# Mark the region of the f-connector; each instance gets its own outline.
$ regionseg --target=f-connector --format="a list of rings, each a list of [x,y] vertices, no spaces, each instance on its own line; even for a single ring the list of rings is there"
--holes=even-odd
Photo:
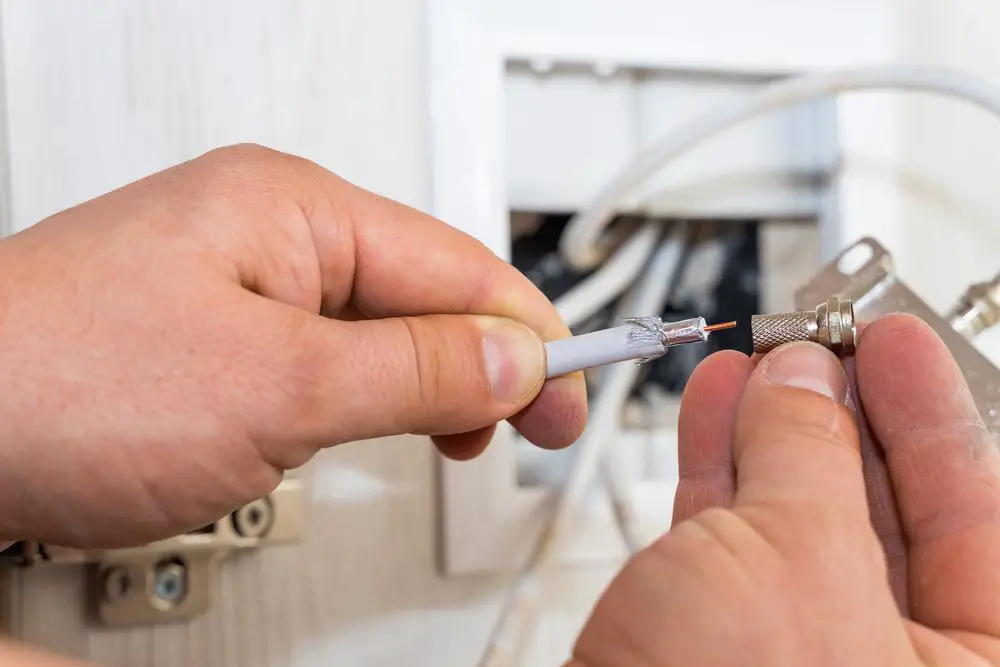
[[[949,315],[949,320],[953,328],[971,340],[986,330],[1000,324],[1000,274],[992,280],[972,285],[967,291]]]
[[[808,311],[778,314],[752,315],[751,320],[751,327],[754,352],[764,354],[783,344],[796,341],[810,341],[822,345],[841,357],[853,355],[855,351],[856,330],[852,300],[842,297],[832,297],[825,303],[818,305],[814,310]]]

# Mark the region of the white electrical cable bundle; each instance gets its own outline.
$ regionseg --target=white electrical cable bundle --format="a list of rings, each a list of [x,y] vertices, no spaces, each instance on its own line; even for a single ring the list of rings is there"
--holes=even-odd
[[[572,268],[589,270],[607,258],[600,238],[623,201],[670,162],[706,140],[738,124],[763,113],[846,92],[881,89],[896,89],[931,92],[968,101],[1000,118],[1000,88],[989,82],[952,69],[901,65],[888,65],[808,75],[768,85],[748,99],[722,106],[676,130],[642,154],[606,186],[585,209],[571,219],[561,238],[560,250]],[[557,509],[544,529],[536,553],[522,572],[490,638],[481,666],[497,667],[512,642],[510,635],[513,619],[523,607],[526,588],[543,573],[592,481],[639,370],[633,363],[607,368],[588,428],[576,446],[580,450],[565,487],[560,491]],[[562,309],[577,322],[598,311],[625,281],[626,265],[621,274],[600,270],[573,290],[574,296]],[[651,302],[659,295],[651,279],[654,268],[652,264],[635,298]],[[668,248],[655,256],[665,264],[656,264],[662,272],[673,249]],[[646,308],[631,311],[637,314],[660,312],[660,300]],[[624,245],[608,263],[625,254]],[[593,295],[594,301],[588,304],[581,294]],[[633,238],[630,248],[641,248],[641,243]],[[665,277],[659,287],[664,290],[670,282]]]
[[[602,261],[606,253],[601,247],[600,237],[624,200],[671,161],[708,139],[742,122],[767,112],[846,92],[879,89],[896,89],[932,92],[961,99],[981,107],[1000,117],[1000,88],[991,83],[953,69],[898,65],[889,65],[812,74],[767,85],[759,92],[742,101],[724,105],[688,123],[658,142],[642,154],[607,185],[585,209],[571,219],[561,237],[560,250],[573,269],[591,269]]]
[[[555,306],[566,325],[573,329],[618,297],[632,285],[656,248],[663,225],[656,223],[646,223],[626,240],[616,252],[612,255],[590,276],[576,285],[557,300]]]

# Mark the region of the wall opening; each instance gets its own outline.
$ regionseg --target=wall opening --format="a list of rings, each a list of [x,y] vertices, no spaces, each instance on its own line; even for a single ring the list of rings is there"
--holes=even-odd
[[[702,359],[721,348],[751,352],[749,317],[775,305],[774,292],[784,292],[790,300],[800,274],[808,271],[814,237],[800,237],[802,228],[815,231],[829,194],[837,156],[836,110],[828,100],[782,110],[749,121],[706,141],[637,188],[632,197],[622,202],[613,224],[624,231],[652,220],[666,227],[684,225],[684,252],[665,312],[631,315],[658,315],[669,321],[700,315],[711,321],[738,320],[739,328],[713,335],[707,344],[682,346],[645,367],[625,409],[614,449],[618,468],[633,480],[677,481],[676,431],[680,397],[693,370]],[[515,60],[507,62],[504,80],[504,148],[512,262],[554,302],[589,275],[570,271],[558,253],[559,238],[569,219],[637,155],[709,110],[739,102],[776,77],[719,72],[692,72],[614,65]],[[577,451],[572,447],[558,452],[542,451],[515,437],[517,484],[522,487],[553,486],[563,482]],[[618,304],[614,302],[575,328],[577,334],[618,324],[611,319]],[[775,251],[775,230],[779,227],[794,234],[780,233],[779,252]]]
[[[707,343],[682,346],[644,366],[623,416],[623,429],[617,451],[622,469],[633,479],[676,479],[676,421],[680,397],[693,370],[707,356],[721,349],[736,349],[748,354],[753,350],[747,325],[751,315],[761,311],[761,220],[702,220],[681,225],[679,220],[659,219],[666,231],[683,235],[684,252],[674,275],[669,301],[661,313],[638,313],[634,315],[658,315],[667,322],[700,315],[709,321],[736,320],[742,324],[737,329],[716,333]],[[571,270],[558,253],[559,238],[571,215],[520,211],[511,214],[512,263],[554,302],[591,274]],[[539,450],[519,438],[517,442],[517,479],[520,486],[552,486],[563,482],[576,452],[573,447],[557,452]],[[612,320],[617,305],[615,301],[576,327],[574,333],[578,334],[616,325]],[[622,227],[645,221],[633,216],[622,216],[612,224]]]

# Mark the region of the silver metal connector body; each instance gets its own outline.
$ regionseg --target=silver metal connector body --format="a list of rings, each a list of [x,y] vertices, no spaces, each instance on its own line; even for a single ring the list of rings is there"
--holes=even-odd
[[[978,283],[970,286],[959,302],[948,315],[948,319],[952,327],[967,338],[971,340],[987,329],[1000,324],[1000,274],[991,281]]]
[[[690,343],[707,342],[709,336],[706,321],[702,316],[678,321],[662,323],[661,329],[666,347]]]
[[[818,305],[814,310],[788,313],[752,315],[751,320],[751,328],[754,352],[764,354],[783,344],[796,341],[811,341],[822,345],[842,357],[855,354],[856,327],[852,300],[842,297],[832,297],[825,303]]]

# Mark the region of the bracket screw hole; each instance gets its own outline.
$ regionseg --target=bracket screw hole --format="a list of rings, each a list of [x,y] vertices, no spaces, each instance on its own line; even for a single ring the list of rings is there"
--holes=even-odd
[[[129,596],[134,589],[135,585],[135,580],[131,572],[126,567],[114,567],[107,571],[103,579],[104,587],[104,595],[107,601],[111,603],[118,602]]]
[[[836,266],[838,271],[845,275],[854,275],[868,264],[874,256],[874,251],[872,247],[866,243],[862,242],[855,245],[844,252],[838,260]]]
[[[269,532],[273,519],[273,508],[269,498],[264,498],[247,504],[235,511],[232,515],[232,521],[235,532],[242,537],[253,538],[259,538],[264,536]]]

